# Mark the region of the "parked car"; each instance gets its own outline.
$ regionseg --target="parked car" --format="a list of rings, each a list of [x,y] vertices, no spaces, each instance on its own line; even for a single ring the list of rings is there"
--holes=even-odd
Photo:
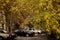
[[[10,37],[10,34],[6,31],[2,29],[0,29],[0,40],[9,39],[7,38],[12,38],[16,35],[12,34]]]
[[[42,31],[37,29],[31,28],[30,27],[29,32],[33,33],[33,36],[38,36],[41,32]]]
[[[26,28],[23,30],[27,33],[26,36],[34,36],[33,30],[29,29],[31,28]]]
[[[21,29],[15,29],[14,32],[17,36],[35,36],[33,35],[37,34],[41,33],[41,30],[39,30],[31,28],[25,27],[27,28]]]
[[[24,30],[20,29],[15,29],[14,31],[15,35],[20,36],[25,36],[26,34],[26,32]]]
[[[41,33],[41,30],[36,29],[32,28],[29,30],[32,31],[34,33],[39,33],[37,34]]]
[[[0,30],[0,40],[7,39],[5,38],[9,37],[9,34],[6,33],[8,32],[1,29]]]

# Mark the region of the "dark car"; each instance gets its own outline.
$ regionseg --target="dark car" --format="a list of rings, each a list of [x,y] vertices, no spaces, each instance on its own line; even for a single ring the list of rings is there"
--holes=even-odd
[[[22,29],[17,29],[13,31],[15,32],[14,33],[18,36],[26,36],[27,33]]]
[[[32,32],[28,29],[18,29],[14,30],[14,33],[18,36],[33,36],[33,32]]]

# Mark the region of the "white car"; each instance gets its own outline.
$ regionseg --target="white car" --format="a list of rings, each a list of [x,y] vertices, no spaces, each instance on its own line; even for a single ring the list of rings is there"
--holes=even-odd
[[[41,32],[41,30],[39,30],[31,28],[31,30],[30,28],[28,32],[32,34],[34,36],[36,36],[40,34]]]
[[[35,30],[32,31],[39,34],[40,32],[41,34],[41,30],[39,30],[35,29]]]
[[[9,34],[4,33],[0,33],[0,40],[4,39],[10,36],[9,35]]]
[[[41,33],[41,30],[35,29],[31,28],[33,29],[30,29],[31,32],[36,33]]]
[[[2,29],[0,29],[0,40],[2,40],[10,36],[8,35],[10,34],[6,33],[8,32]]]
[[[10,34],[6,31],[2,29],[0,29],[0,40],[5,40],[3,39],[12,38],[14,36],[16,36],[12,34],[11,37],[10,36]]]

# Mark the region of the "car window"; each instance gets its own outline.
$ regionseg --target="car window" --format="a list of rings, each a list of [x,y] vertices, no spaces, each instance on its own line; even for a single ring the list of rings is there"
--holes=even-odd
[[[28,29],[31,30],[33,29]]]

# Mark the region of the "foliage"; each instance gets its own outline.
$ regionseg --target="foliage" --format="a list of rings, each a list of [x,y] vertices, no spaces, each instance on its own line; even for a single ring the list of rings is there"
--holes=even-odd
[[[34,27],[38,29],[43,28],[45,30],[47,30],[48,29],[51,35],[51,29],[56,31],[53,32],[55,32],[57,37],[55,38],[59,39],[60,37],[59,33],[60,35],[60,0],[12,0],[14,1],[10,0],[0,0],[0,10],[3,10],[5,14],[6,18],[7,21],[8,19],[8,22],[6,21],[9,25],[9,22],[11,22],[11,24],[14,23],[20,23],[18,24],[24,23],[24,25],[27,24],[31,23]]]

